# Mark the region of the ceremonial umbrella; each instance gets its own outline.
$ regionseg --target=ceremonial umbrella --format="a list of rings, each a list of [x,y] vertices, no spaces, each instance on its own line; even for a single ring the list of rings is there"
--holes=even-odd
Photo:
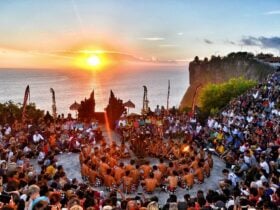
[[[131,118],[136,117],[140,116],[140,115],[136,113],[131,113],[127,115],[129,116],[127,117],[133,117]]]
[[[80,106],[80,104],[75,101],[69,108],[70,110],[75,111],[76,111],[76,116],[77,118],[77,113]]]
[[[129,108],[135,108],[135,104],[130,100],[129,100],[123,104],[124,106],[128,108],[128,112],[127,115],[129,112]]]

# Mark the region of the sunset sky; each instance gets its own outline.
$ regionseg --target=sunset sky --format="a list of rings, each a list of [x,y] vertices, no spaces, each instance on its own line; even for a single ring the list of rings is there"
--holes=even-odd
[[[0,2],[0,68],[68,68],[72,66],[75,58],[86,50],[91,51],[102,50],[106,54],[117,59],[138,62],[172,63],[174,61],[181,63],[191,60],[195,56],[203,57],[213,55],[225,55],[232,51],[270,52],[279,55],[280,47],[280,0],[236,0],[232,1],[224,0],[195,0],[191,1],[185,0],[99,0],[50,0],[46,1],[32,0],[7,0]]]

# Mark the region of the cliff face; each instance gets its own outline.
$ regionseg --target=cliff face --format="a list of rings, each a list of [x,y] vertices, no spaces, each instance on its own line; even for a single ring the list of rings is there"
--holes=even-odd
[[[199,60],[197,56],[189,65],[189,80],[190,85],[185,94],[180,104],[180,108],[191,107],[196,88],[199,86],[197,94],[197,101],[199,106],[199,96],[201,91],[203,87],[209,83],[220,83],[225,82],[232,78],[241,76],[246,79],[250,79],[258,81],[261,81],[266,78],[266,76],[274,71],[273,67],[269,65],[259,61],[251,54],[247,53],[232,53],[227,56],[222,58],[213,56],[209,62],[206,58],[204,61]]]

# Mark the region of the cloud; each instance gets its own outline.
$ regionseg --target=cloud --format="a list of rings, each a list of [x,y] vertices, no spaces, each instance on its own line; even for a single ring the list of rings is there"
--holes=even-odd
[[[177,35],[179,36],[181,36],[185,33],[181,32],[178,32]]]
[[[280,15],[280,10],[274,10],[272,11],[268,11],[262,14],[267,15]]]
[[[214,43],[210,40],[206,39],[204,39],[204,42],[207,44],[212,44]]]
[[[242,39],[241,40],[241,44],[243,44],[249,46],[258,46],[264,48],[270,48],[279,50],[280,48],[280,37],[262,37],[264,36],[259,37],[255,37],[249,36],[250,37],[246,37]]]
[[[259,39],[251,36],[248,37],[245,37],[241,39],[241,45],[254,46],[259,46],[260,44],[258,40]]]
[[[264,37],[260,37],[259,39],[263,46],[264,47],[269,48],[273,48],[280,49],[280,37],[269,37],[271,38]]]
[[[178,60],[171,60],[161,59],[153,57],[149,58],[145,58],[135,55],[124,52],[119,51],[103,50],[66,50],[60,49],[49,51],[41,51],[34,49],[33,50],[11,49],[4,47],[3,48],[0,44],[0,55],[2,55],[6,53],[13,53],[11,54],[18,53],[23,53],[27,55],[39,56],[44,57],[54,57],[67,59],[72,60],[78,56],[82,54],[97,54],[104,55],[107,59],[115,61],[126,62],[133,62],[141,64],[141,63],[146,64],[175,64],[180,63],[176,61]]]
[[[142,37],[144,38],[140,38],[140,39],[148,41],[158,41],[165,40],[165,38],[161,37]]]
[[[226,40],[223,42],[226,44],[237,45],[234,41]]]
[[[107,58],[115,60],[130,61],[142,61],[142,58],[138,57],[128,53],[116,51],[104,50],[89,50],[85,49],[87,50],[80,50],[68,51],[70,50],[63,51],[65,50],[58,51],[54,51],[51,53],[62,55],[68,55],[72,57],[76,57],[78,55],[83,54],[87,55],[96,54],[105,55],[106,57]]]
[[[68,51],[61,50],[52,52],[53,53],[61,55],[70,56],[73,58],[80,54],[99,54],[104,55],[107,59],[111,60],[120,61],[124,61],[142,63],[146,63],[165,64],[175,64],[178,62],[175,60],[163,60],[153,57],[149,58],[145,58],[141,57],[131,54],[124,52],[117,51],[103,50],[80,50]]]
[[[223,41],[224,44],[237,45],[239,44],[234,41],[232,41],[227,39]]]

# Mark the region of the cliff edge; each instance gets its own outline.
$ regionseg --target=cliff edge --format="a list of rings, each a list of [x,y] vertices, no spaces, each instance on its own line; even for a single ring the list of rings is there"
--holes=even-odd
[[[187,107],[191,107],[193,98],[197,88],[197,104],[199,107],[199,96],[202,89],[205,86],[209,83],[220,83],[225,82],[232,78],[237,77],[243,77],[246,79],[250,79],[258,81],[261,81],[266,78],[267,75],[271,73],[275,70],[272,66],[262,61],[250,53],[244,52],[240,52],[236,53],[231,53],[224,57],[216,56],[212,56],[210,60],[207,59],[201,60],[196,56],[194,60],[190,62],[189,67],[189,86],[181,101],[180,105],[180,109]]]

